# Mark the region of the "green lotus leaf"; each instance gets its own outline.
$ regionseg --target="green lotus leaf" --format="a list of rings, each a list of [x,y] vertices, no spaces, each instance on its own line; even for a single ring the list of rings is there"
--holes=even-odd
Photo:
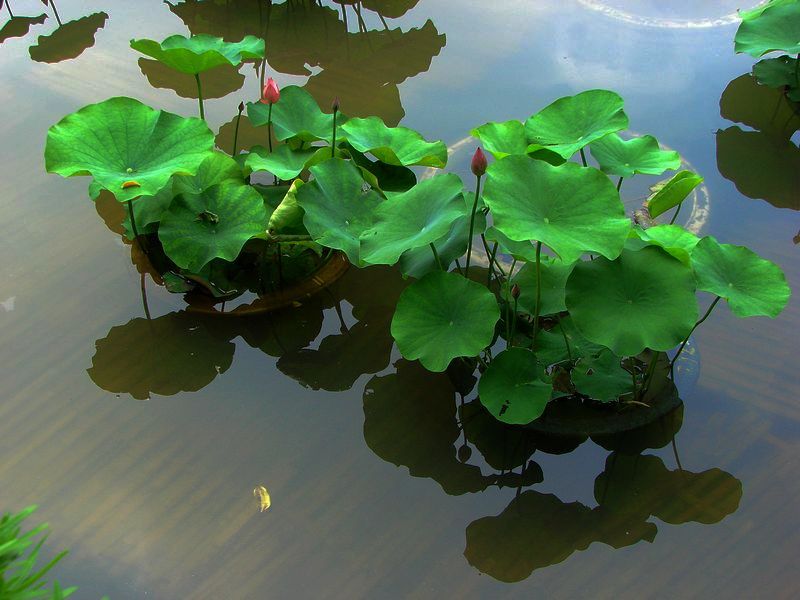
[[[544,372],[533,353],[521,348],[510,348],[497,355],[492,361],[479,381],[478,390],[480,401],[493,416],[504,423],[518,425],[528,424],[542,415],[551,397],[553,386],[543,381]]]
[[[700,240],[697,236],[679,226],[666,224],[648,228],[649,229],[634,228],[633,231],[638,238],[646,244],[659,246],[676,258],[685,264],[689,265],[690,256],[694,248]]]
[[[800,67],[798,64],[798,59],[783,55],[772,59],[765,59],[754,65],[753,74],[759,83],[774,88],[785,90],[789,99],[796,102],[800,102]]]
[[[567,281],[566,292],[566,305],[576,326],[588,340],[606,346],[619,356],[635,356],[647,348],[658,351],[667,351],[683,340],[693,328],[697,319],[697,307],[694,278],[690,269],[660,248],[652,245],[637,251],[625,250],[614,262],[603,258],[578,263]]]
[[[679,169],[681,162],[680,155],[673,151],[664,151],[660,149],[658,142],[653,136],[647,135],[624,141],[617,133],[611,133],[590,144],[590,149],[593,156],[597,161],[602,171],[614,175],[627,178],[637,174],[661,175],[664,171]]]
[[[166,186],[153,196],[141,196],[133,200],[131,205],[133,209],[137,232],[141,235],[156,233],[161,219],[163,215],[169,207],[175,195],[172,182],[168,182]],[[135,238],[128,211],[126,211],[122,224],[124,229],[124,235],[131,240]]]
[[[796,3],[798,0],[768,0],[749,10],[739,10],[738,13],[741,20],[749,20],[759,16],[768,8],[779,5],[790,4]]]
[[[558,167],[522,156],[509,156],[489,166],[483,199],[494,217],[494,226],[509,238],[518,241],[536,240],[546,244],[565,262],[574,262],[585,252],[595,252],[612,259],[619,255],[630,229],[630,221],[625,216],[624,208],[617,191],[606,175],[593,168],[585,168],[573,163],[566,163]]]
[[[264,57],[265,45],[263,40],[253,36],[246,36],[238,43],[225,42],[222,38],[201,34],[187,38],[181,35],[174,35],[167,38],[160,43],[149,39],[130,40],[131,48],[155,59],[169,67],[186,74],[196,75],[216,67],[227,64],[236,66],[246,59],[258,59]]]
[[[454,358],[465,356],[470,357],[475,356],[491,343],[499,316],[499,309],[494,295],[486,287],[453,273],[439,271],[428,274],[405,289],[399,298],[391,327],[391,332],[402,355],[409,360],[418,359],[429,371],[442,372]]]
[[[305,212],[303,222],[308,232],[319,244],[344,251],[352,263],[362,265],[360,236],[374,224],[375,214],[383,199],[375,192],[371,190],[365,193],[363,189],[364,182],[359,169],[350,162],[335,157],[311,168],[314,179],[307,184],[303,185],[298,194],[298,203]]]
[[[790,54],[800,54],[800,3],[795,2],[777,3],[777,4],[767,7],[759,14],[742,21],[735,35],[735,52],[740,53],[746,53],[757,58],[772,51],[780,51]]]
[[[447,162],[447,148],[443,142],[428,142],[416,131],[403,127],[387,127],[380,117],[369,117],[367,118],[353,118],[346,122],[342,127],[349,144],[362,153],[370,153],[383,163],[398,166],[425,166],[443,168]]]
[[[567,159],[580,149],[610,133],[628,128],[628,118],[623,109],[623,99],[616,93],[605,90],[590,90],[576,95],[559,99],[526,120],[525,131],[529,144],[539,144]]]
[[[261,146],[254,146],[250,151],[245,160],[245,166],[253,171],[266,171],[274,175],[281,180],[291,180],[298,176],[304,169],[307,163],[318,150],[314,148],[299,150],[294,150],[285,144],[280,144],[271,154],[268,149]],[[331,149],[325,149],[329,154]]]
[[[453,174],[444,174],[420,182],[409,191],[392,195],[376,209],[374,226],[363,233],[361,240],[362,258],[367,264],[395,264],[404,252],[427,245],[440,239],[449,232],[455,220],[466,213],[465,203],[461,195],[462,183],[459,177]]]
[[[306,90],[297,86],[287,86],[282,88],[280,100],[272,106],[272,121],[273,133],[280,142],[292,138],[305,142],[322,141],[330,142],[332,137],[333,123],[333,114],[323,113],[316,101]],[[252,102],[247,104],[247,115],[252,124],[256,126],[268,125],[269,119],[269,105],[261,102]],[[337,140],[345,141],[345,136],[341,131],[341,127],[348,119],[341,113],[337,113]]]
[[[510,239],[494,226],[487,228],[484,234],[488,242],[496,242],[498,245],[498,252],[508,255],[519,261],[526,261],[531,262],[535,261],[536,249],[535,244],[530,241],[523,241],[521,242]]]
[[[360,167],[365,178],[374,189],[384,192],[403,192],[412,188],[417,182],[416,173],[407,167],[386,164],[380,161],[373,161],[351,146],[347,146],[347,151],[355,163]]]
[[[210,187],[200,194],[182,194],[175,197],[161,221],[158,234],[166,253],[179,267],[198,273],[215,257],[231,262],[236,259],[245,243],[254,236],[264,233],[267,227],[267,215],[261,195],[254,188],[245,184],[227,182]]]
[[[522,155],[527,154],[528,143],[524,125],[519,121],[512,120],[501,123],[490,122],[472,130],[471,135],[480,140],[484,150],[491,153],[497,160],[509,155]]]
[[[185,118],[163,111],[155,110],[132,98],[116,97],[97,104],[89,105],[66,117],[48,131],[45,153],[46,171],[67,177],[79,175],[92,175],[97,184],[113,193],[120,202],[142,195],[151,196],[159,192],[174,174],[194,174],[213,147],[214,135],[201,119]]]
[[[566,307],[564,302],[566,282],[576,263],[565,263],[560,260],[543,257],[540,266],[542,283],[541,288],[541,302],[540,315],[546,315],[566,311]],[[536,265],[528,262],[514,277],[512,283],[519,285],[520,293],[518,304],[519,308],[531,314],[535,314],[537,282]]]
[[[581,359],[572,370],[571,375],[572,381],[578,392],[600,402],[608,402],[617,400],[621,395],[632,391],[632,378],[630,372],[621,367],[621,359],[608,350],[604,350],[598,356],[587,359]]]
[[[711,236],[700,239],[692,254],[691,263],[696,275],[698,289],[712,293],[725,299],[733,313],[738,317],[761,316],[775,317],[785,308],[791,293],[782,270],[772,262],[764,259],[745,247],[719,243]]]
[[[270,215],[267,229],[269,233],[286,233],[297,230],[301,227],[305,213],[299,204],[297,197],[298,192],[305,183],[298,179],[292,183]],[[266,204],[270,204],[268,200]]]
[[[551,365],[569,360],[574,361],[583,357],[591,358],[606,350],[605,346],[593,343],[586,339],[575,326],[571,317],[563,317],[549,330],[541,330],[537,335],[534,351],[540,363],[544,365]]]
[[[670,179],[655,185],[651,189],[651,194],[647,200],[647,204],[650,215],[654,218],[681,204],[696,187],[703,182],[703,177],[692,172],[684,170],[677,173]]]
[[[243,172],[234,159],[221,152],[215,151],[202,160],[195,175],[176,175],[173,179],[173,189],[176,195],[182,193],[199,194],[214,185],[226,182],[244,182]]]

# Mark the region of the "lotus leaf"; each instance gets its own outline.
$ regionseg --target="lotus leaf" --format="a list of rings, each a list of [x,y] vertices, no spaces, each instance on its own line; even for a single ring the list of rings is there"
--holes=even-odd
[[[275,207],[269,218],[267,230],[270,234],[281,233],[288,233],[301,229],[303,220],[305,213],[298,203],[297,194],[300,188],[304,185],[303,181],[298,179],[294,181]],[[271,203],[267,200],[267,204]]]
[[[565,263],[559,260],[543,257],[540,267],[541,273],[541,300],[540,315],[546,315],[566,311],[566,307],[564,302],[566,282],[576,263]],[[531,314],[535,313],[537,289],[536,264],[528,263],[521,269],[513,279],[513,283],[518,284],[520,289],[518,304],[520,308]]]
[[[527,155],[528,143],[525,132],[525,126],[519,121],[511,120],[502,123],[490,122],[472,130],[471,134],[481,142],[483,149],[490,153],[497,159],[510,155]]]
[[[539,365],[534,354],[528,350],[520,348],[510,348],[497,355],[479,380],[478,391],[481,402],[494,417],[507,424],[522,425],[529,423],[542,415],[551,397],[553,386],[543,381],[544,371]]]
[[[301,173],[317,151],[317,148],[294,150],[285,144],[281,144],[270,153],[268,149],[261,146],[253,146],[245,160],[245,166],[253,171],[268,171],[281,180],[292,180]],[[327,149],[328,155],[331,150]]]
[[[264,233],[267,227],[267,215],[261,195],[253,188],[247,184],[226,182],[211,187],[199,194],[182,194],[175,197],[169,209],[163,216],[158,234],[167,255],[180,267],[198,273],[215,257],[231,262],[236,258],[246,242],[254,236]]]
[[[590,90],[576,95],[559,99],[529,118],[524,127],[529,144],[539,144],[567,159],[580,149],[610,133],[628,128],[628,118],[623,109],[623,99],[615,93],[607,90]]]
[[[648,246],[638,251],[625,250],[614,262],[603,258],[578,263],[567,281],[566,290],[566,305],[576,326],[587,339],[606,346],[619,356],[635,356],[647,348],[658,351],[667,351],[683,340],[693,328],[697,319],[697,307],[694,278],[689,268],[657,246]]]
[[[753,8],[748,10],[739,10],[738,13],[741,20],[749,20],[759,16],[768,8],[775,6],[787,4],[792,4],[797,2],[797,0],[768,0]]]
[[[587,359],[581,359],[573,369],[571,375],[573,384],[579,392],[595,400],[603,402],[615,401],[623,394],[632,391],[632,380],[630,372],[622,368],[620,357],[607,350],[595,357]]]
[[[698,289],[712,293],[725,299],[733,313],[738,317],[761,316],[775,317],[781,312],[788,302],[791,292],[783,273],[777,265],[760,257],[746,247],[718,243],[714,238],[709,236],[699,241],[692,254],[691,263],[696,275]]]
[[[673,225],[660,225],[646,229],[636,228],[633,230],[640,240],[648,244],[659,246],[665,250],[670,254],[685,264],[689,266],[689,259],[692,251],[699,241],[697,236],[679,226]]]
[[[418,359],[429,371],[443,372],[454,358],[465,356],[473,357],[491,343],[499,316],[499,309],[494,295],[485,287],[456,274],[438,271],[430,273],[406,288],[399,298],[396,311],[392,321],[391,332],[402,355],[409,360]]]
[[[174,174],[194,174],[213,147],[215,137],[203,121],[195,118],[185,118],[163,111],[155,110],[132,98],[116,97],[97,104],[87,106],[61,120],[48,131],[45,158],[47,171],[65,176],[92,175],[98,185],[112,192],[119,201],[125,201],[141,195],[152,196],[159,192]]]
[[[544,365],[550,365],[569,360],[576,360],[583,357],[592,358],[606,349],[604,346],[591,342],[585,338],[575,326],[571,317],[561,317],[551,330],[542,330],[538,333],[534,351],[540,363]],[[564,339],[569,343],[569,349]]]
[[[756,64],[753,69],[753,73],[759,83],[774,88],[785,90],[789,99],[796,102],[800,102],[800,65],[798,65],[798,59],[783,55],[776,58],[763,60]]]
[[[168,182],[166,186],[153,196],[141,196],[133,200],[131,205],[133,209],[137,232],[141,235],[156,233],[160,221],[163,215],[169,207],[175,195],[172,182]],[[123,222],[124,232],[127,238],[132,240],[135,236],[128,211],[125,211]]]
[[[398,166],[425,166],[443,168],[447,162],[447,147],[441,142],[428,142],[416,131],[403,127],[387,127],[380,117],[370,117],[366,118],[352,118],[341,127],[349,144],[362,153],[370,153],[383,163]]]
[[[735,39],[735,52],[740,53],[746,53],[757,58],[772,51],[782,51],[788,54],[800,54],[800,3],[794,2],[787,2],[766,7],[761,13],[743,21],[736,32]]]
[[[652,136],[647,135],[629,140],[623,140],[617,133],[611,133],[592,143],[590,149],[593,156],[597,161],[602,171],[614,175],[627,178],[637,174],[661,175],[664,171],[679,169],[681,162],[680,156],[677,152],[661,150],[657,140]]]
[[[378,194],[371,190],[365,193],[363,189],[364,182],[358,167],[347,161],[335,157],[311,168],[314,180],[303,186],[298,194],[298,203],[305,212],[304,225],[314,240],[325,246],[342,250],[354,264],[362,264],[360,253],[360,236],[374,224],[374,215],[382,200]]]
[[[216,67],[227,64],[236,66],[246,59],[258,59],[264,57],[265,44],[263,40],[252,36],[246,36],[238,43],[225,42],[222,38],[201,34],[187,38],[181,35],[174,35],[167,38],[160,43],[147,39],[131,40],[130,44],[132,48],[155,59],[173,69],[187,74],[196,75]]]
[[[656,185],[651,188],[652,193],[647,200],[647,204],[650,215],[654,218],[677,206],[682,203],[691,192],[703,181],[702,177],[692,172],[683,170],[679,172],[670,179]]]
[[[529,241],[515,241],[510,239],[501,232],[495,227],[489,227],[485,232],[486,241],[497,242],[499,250],[503,253],[511,256],[518,261],[523,261],[534,262],[536,258],[536,245]]]
[[[379,161],[373,161],[351,146],[347,146],[347,151],[355,163],[361,168],[365,178],[372,187],[383,192],[402,192],[411,189],[417,182],[417,178],[414,172],[407,167],[389,165]]]
[[[726,119],[743,124],[765,133],[773,140],[790,140],[795,132],[800,130],[800,116],[791,102],[786,102],[783,91],[758,84],[753,74],[744,74],[731,81],[725,89],[720,99],[720,115]]]
[[[509,156],[492,164],[487,172],[484,200],[494,216],[494,226],[509,238],[518,241],[536,240],[546,244],[565,262],[574,262],[585,252],[595,252],[612,259],[619,255],[630,230],[630,220],[625,218],[624,209],[618,193],[608,177],[596,169],[582,167],[573,163],[566,163],[558,167],[523,156]]]
[[[297,86],[287,86],[281,89],[281,98],[276,104],[272,105],[272,123],[273,131],[277,139],[281,141],[294,138],[304,142],[310,142],[322,140],[331,142],[333,127],[333,114],[323,113],[316,101],[306,90]],[[269,105],[259,102],[252,102],[247,104],[247,116],[254,126],[266,125],[269,121]],[[341,132],[341,126],[347,121],[347,117],[340,113],[337,116],[337,140],[344,141],[345,136]]]
[[[195,175],[176,175],[173,179],[173,189],[175,194],[188,193],[198,194],[214,185],[225,182],[243,182],[244,178],[240,167],[231,157],[223,153],[216,151],[207,156],[200,164]]]

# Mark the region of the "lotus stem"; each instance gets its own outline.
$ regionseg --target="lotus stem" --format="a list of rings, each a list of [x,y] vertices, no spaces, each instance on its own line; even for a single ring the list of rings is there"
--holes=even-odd
[[[636,379],[636,371],[635,358],[630,356],[630,371],[632,379],[632,384],[633,398],[632,402],[639,404],[644,404],[639,402],[638,398],[639,398]]]
[[[204,106],[202,92],[202,88],[199,73],[197,73],[193,76],[195,77],[198,93],[198,98],[200,118],[205,120],[204,110]]]
[[[677,208],[670,222],[670,224],[674,224],[682,207],[683,201],[682,202],[678,204]]]
[[[516,325],[518,306],[518,298],[514,298],[514,310],[512,315],[511,328],[511,335],[509,341],[510,346],[513,347],[514,343],[513,341],[516,331]]]
[[[143,306],[145,315],[148,321],[151,321],[151,316],[147,299],[146,288],[146,284],[145,273],[142,273],[140,277],[140,287]]]
[[[533,348],[535,351],[536,345],[536,341],[539,329],[539,328],[541,293],[541,251],[542,243],[537,240],[535,261],[537,281],[536,290],[536,303],[534,312],[533,341]]]
[[[64,26],[63,25],[61,21],[60,17],[55,4],[55,0],[50,0],[50,4],[53,10],[54,15],[59,26],[60,27]]]
[[[472,248],[472,244],[474,233],[474,229],[475,215],[480,195],[481,187],[481,176],[476,176],[476,188],[475,197],[471,211],[470,218],[470,223],[466,264],[466,276],[469,277],[469,269],[471,261]],[[490,263],[490,270],[491,268],[491,261]]]
[[[675,457],[676,463],[680,471],[684,471],[681,463],[680,460],[674,435],[673,434],[672,441],[672,446],[674,457]]]
[[[717,296],[705,313],[697,322],[683,341],[671,362],[670,368],[671,372],[674,370],[674,366],[677,360],[687,343],[690,337],[701,323],[702,324],[709,316],[717,304],[721,300],[721,296]]]
[[[277,245],[277,256],[278,278],[278,285],[279,289],[282,288],[282,282],[283,284],[282,275],[282,262],[281,245],[279,242]]]
[[[618,192],[620,191],[624,178],[625,177],[620,177],[616,188]]]
[[[495,275],[494,270],[494,264],[495,262],[493,256],[492,251],[490,251],[488,242],[483,232],[480,236],[489,262],[488,266],[489,270],[487,277],[487,286],[490,286],[492,278]],[[498,270],[500,267],[499,262],[497,264]],[[501,273],[505,276],[505,274],[501,269]],[[495,248],[497,245],[495,243]]]
[[[134,239],[138,239],[139,235],[137,227],[135,222],[135,218],[133,209],[132,204],[132,200],[128,200],[126,203],[128,208],[129,216],[131,223],[131,227],[134,235]]]
[[[331,148],[331,158],[335,158],[336,146],[336,135],[337,119],[338,109],[334,107],[333,116],[332,143]],[[344,5],[343,8],[344,11]]]
[[[579,152],[580,152],[580,156],[584,167],[587,167],[588,165],[587,161],[583,148],[581,148]]]
[[[268,110],[268,147],[271,155],[273,150],[272,139],[272,121],[271,117],[273,104],[270,102]]]
[[[568,339],[568,338],[563,327],[561,318],[559,315],[558,321],[558,325],[563,337],[567,351],[568,356],[571,363],[573,361],[573,357]]]
[[[235,157],[237,155],[238,139],[239,129],[242,112],[241,107],[238,112],[234,133],[233,148],[232,153],[232,157]]]
[[[439,256],[434,244],[431,242],[429,245],[431,249],[434,256],[435,261],[437,265],[440,270],[445,271],[445,270]]]
[[[647,394],[650,385],[656,369],[657,363],[661,353],[659,352],[654,352],[649,364],[642,386],[642,394],[643,396]]]
[[[496,255],[499,247],[499,242],[496,241],[493,246],[491,253],[490,260],[490,267],[492,264],[496,265],[501,274],[501,275],[505,276],[505,274],[499,263],[496,259]],[[491,277],[493,270],[490,270],[490,277]]]

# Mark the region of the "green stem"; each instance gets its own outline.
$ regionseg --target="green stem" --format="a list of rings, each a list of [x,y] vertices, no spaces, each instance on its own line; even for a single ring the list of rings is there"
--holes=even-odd
[[[336,136],[337,118],[338,110],[334,110],[333,115],[333,124],[332,139],[332,143],[331,150],[332,148],[331,157],[333,158],[335,157],[336,143]],[[344,5],[343,8],[344,11]]]
[[[469,277],[469,269],[471,261],[472,247],[472,242],[474,234],[474,227],[475,215],[480,195],[481,183],[481,177],[479,174],[476,178],[476,188],[475,197],[471,211],[467,253],[466,264],[466,276]],[[490,267],[491,269],[491,262]]]
[[[683,202],[679,203],[675,212],[670,222],[670,224],[674,224],[682,207]]]
[[[430,243],[429,245],[431,249],[434,256],[435,261],[439,269],[443,271],[445,270],[443,266],[437,251],[434,244]]]
[[[580,154],[582,162],[584,167],[587,167],[588,165],[585,154],[583,148],[580,149]]]
[[[271,119],[272,109],[273,105],[270,102],[268,112],[268,147],[271,155],[273,150],[272,139],[272,123]]]
[[[202,119],[205,120],[203,99],[201,82],[199,74],[194,75],[196,82],[198,94],[199,110],[201,120]]]
[[[721,299],[721,297],[717,296],[700,320],[698,320],[684,340],[680,346],[678,351],[671,361],[671,371],[674,367],[675,363],[683,350],[689,339],[699,325],[703,323],[709,316],[714,308]]]
[[[616,188],[618,192],[620,191],[624,178],[625,177],[620,177]]]
[[[513,347],[513,342],[516,331],[516,324],[518,308],[518,298],[514,298],[514,311],[512,315],[511,328],[511,336],[509,340],[510,345]]]
[[[129,213],[129,217],[131,222],[131,227],[134,235],[134,239],[138,239],[139,235],[137,227],[135,221],[134,213],[132,205],[132,200],[128,200],[127,205]]]
[[[570,362],[574,361],[570,345],[564,329],[562,323],[560,315],[558,321],[559,328],[562,334],[565,344]]]
[[[239,110],[236,122],[234,134],[233,146],[232,157],[236,157],[237,154],[238,138],[239,129],[242,112],[243,111]]]
[[[151,314],[149,308],[147,297],[145,275],[146,274],[142,273],[140,279],[140,287],[143,307],[147,321],[151,321]]]
[[[533,347],[535,350],[536,344],[536,340],[539,328],[540,309],[541,297],[541,249],[542,243],[537,240],[535,261],[537,282],[536,291],[536,302],[534,314],[533,339]]]
[[[633,401],[638,403],[638,393],[636,381],[636,373],[635,358],[630,356],[630,371],[632,378]]]
[[[656,368],[661,352],[654,352],[650,362],[643,382],[642,389],[642,394],[646,396],[653,377],[655,373]]]

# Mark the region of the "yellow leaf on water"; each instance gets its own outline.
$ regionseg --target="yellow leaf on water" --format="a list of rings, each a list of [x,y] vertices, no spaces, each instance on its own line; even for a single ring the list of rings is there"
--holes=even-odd
[[[253,494],[258,500],[259,504],[259,512],[265,512],[271,505],[271,499],[269,494],[267,490],[264,486],[258,486],[254,487]]]

